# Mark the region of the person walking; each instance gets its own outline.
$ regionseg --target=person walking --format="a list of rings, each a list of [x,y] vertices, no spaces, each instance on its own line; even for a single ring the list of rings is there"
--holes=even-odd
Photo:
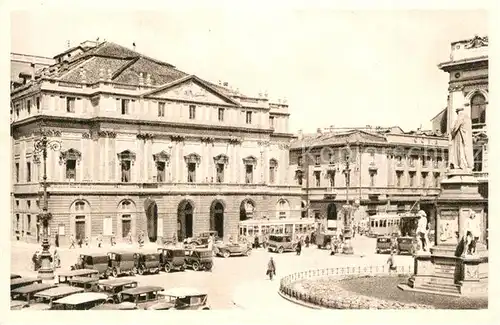
[[[38,253],[40,252],[36,251],[35,252],[32,257],[32,261],[34,269],[34,271],[37,271],[39,268],[39,264]]]
[[[301,254],[302,244],[301,240],[299,239],[297,243],[296,250],[296,254],[299,256]]]
[[[58,249],[54,250],[54,268],[60,268],[61,264],[60,259],[60,257],[57,251],[57,250]]]
[[[69,249],[74,248],[75,248],[75,242],[76,244],[75,239],[75,238],[73,234],[70,236],[70,244]]]
[[[389,257],[387,261],[387,264],[389,264],[389,274],[396,271],[397,268],[396,265],[394,257],[394,253],[395,253],[392,249]]]
[[[111,246],[114,246],[116,243],[114,231],[111,236],[110,241]]]
[[[89,238],[87,235],[85,238],[85,244],[87,248],[89,245]]]
[[[305,241],[305,245],[307,249],[308,248],[310,243],[310,240],[308,235],[306,235]]]
[[[98,235],[97,240],[98,249],[99,248],[101,248],[103,238],[102,233],[102,232]]]
[[[55,245],[58,249],[59,245],[59,233],[56,233],[55,238]]]
[[[276,266],[272,256],[270,259],[268,263],[267,268],[266,275],[268,275],[270,280],[273,280],[273,276],[276,275]]]

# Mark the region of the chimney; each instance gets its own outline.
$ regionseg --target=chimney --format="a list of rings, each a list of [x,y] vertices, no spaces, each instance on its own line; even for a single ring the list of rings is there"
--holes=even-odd
[[[239,94],[239,88],[236,88],[236,92],[235,90],[236,94]]]
[[[68,61],[69,60],[65,59],[62,61],[61,68],[61,72],[63,72],[67,70],[68,68]]]
[[[299,130],[298,131],[298,140],[303,140],[303,130],[301,129]]]
[[[146,73],[146,84],[147,86],[151,86],[151,77],[149,73]]]
[[[219,86],[223,85],[222,84],[221,80],[219,80],[218,83]]]
[[[133,50],[136,51],[136,44],[137,43],[133,42]]]
[[[318,135],[322,135],[322,129],[321,128],[317,128],[317,133]]]
[[[142,72],[140,73],[139,74],[139,84],[140,86],[144,85],[144,77]]]
[[[67,40],[67,48],[69,49],[71,47],[70,42],[70,40]]]
[[[112,72],[110,68],[108,68],[107,71],[107,77],[110,82],[112,78]]]
[[[33,61],[30,65],[32,72],[33,79],[34,78],[36,78],[36,66],[34,62]]]
[[[100,81],[104,81],[104,68],[100,68],[99,73],[99,79]]]
[[[264,97],[267,98],[268,98],[268,92],[269,91],[265,90]]]
[[[228,82],[224,82],[223,85],[224,87],[228,87]]]
[[[287,99],[286,96],[283,100],[283,104],[286,104],[287,103]]]

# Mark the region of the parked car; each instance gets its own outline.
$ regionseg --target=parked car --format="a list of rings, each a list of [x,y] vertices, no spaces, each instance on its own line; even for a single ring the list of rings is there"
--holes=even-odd
[[[319,232],[316,234],[315,241],[316,244],[318,249],[322,249],[323,248],[329,250],[330,250],[333,243],[337,240],[338,240],[338,236],[336,232],[332,231],[328,231],[324,232]]]
[[[55,284],[36,283],[32,283],[32,284],[14,289],[11,292],[11,309],[21,309],[29,306],[34,297],[35,294],[41,291],[52,288],[56,286]]]
[[[206,249],[189,249],[185,251],[185,268],[191,268],[195,271],[205,270],[210,271],[213,266],[213,251]]]
[[[160,253],[160,265],[166,273],[176,270],[184,271],[185,267],[185,260],[186,254],[184,249],[180,248],[158,248],[158,252]]]
[[[123,252],[116,251],[110,252],[108,254],[110,260],[110,264],[108,269],[108,273],[115,278],[123,274],[134,275],[135,259],[135,253],[131,252]]]
[[[402,253],[403,252],[408,253],[412,255],[416,252],[417,244],[418,246],[417,241],[415,237],[401,237],[397,238],[397,253],[398,255]]]
[[[30,305],[29,309],[40,310],[50,310],[53,306],[53,302],[59,299],[73,294],[78,293],[84,292],[85,289],[71,286],[62,285],[38,292],[35,295],[36,302]]]
[[[98,283],[99,279],[94,277],[74,277],[68,281],[70,286],[81,288],[86,292],[97,292],[98,290]]]
[[[269,236],[268,247],[268,251],[273,252],[282,253],[287,251],[291,251],[291,252],[295,251],[297,243],[292,240],[292,236],[287,234],[274,234]]]
[[[108,280],[101,281],[98,285],[99,291],[108,295],[107,303],[121,303],[121,298],[120,293],[125,290],[138,287],[138,282],[134,280],[124,279],[112,279]]]
[[[133,270],[134,274],[142,275],[145,273],[155,273],[155,274],[159,273],[161,265],[160,264],[160,254],[157,252],[142,252],[134,254],[135,260],[135,265]]]
[[[221,256],[225,258],[227,258],[230,256],[239,255],[243,255],[247,256],[251,254],[252,250],[252,249],[249,244],[245,243],[219,243],[214,246],[216,256]]]
[[[121,303],[126,302],[133,303],[140,309],[145,309],[150,306],[158,302],[158,293],[164,290],[162,287],[156,286],[138,286],[138,287],[130,289],[125,290],[121,292]]]
[[[11,291],[17,288],[29,285],[36,283],[42,283],[42,280],[38,278],[34,278],[20,277],[22,278],[17,278],[11,279],[11,286],[10,284]]]
[[[59,283],[69,283],[70,280],[76,277],[84,277],[95,278],[95,279],[99,278],[99,271],[94,269],[79,269],[77,270],[63,271],[56,275],[58,284]]]
[[[222,239],[218,237],[218,232],[216,231],[204,231],[206,232],[201,232],[197,234],[195,238],[193,238],[192,243],[195,243],[196,246],[201,246],[208,247],[208,239],[212,236],[214,239],[214,243],[216,243],[222,241]]]
[[[76,293],[59,299],[54,301],[52,309],[57,310],[88,310],[96,306],[103,304],[107,300],[107,295],[103,293],[87,292],[82,292],[80,293]]]
[[[376,252],[377,254],[386,252],[390,252],[394,247],[394,242],[392,237],[388,236],[381,236],[376,239]]]
[[[147,308],[149,310],[168,310],[172,309],[177,310],[210,310],[210,307],[207,302],[207,293],[194,288],[174,288],[158,294],[161,296],[158,303],[152,305]]]
[[[101,278],[108,278],[108,269],[110,265],[110,260],[108,255],[104,253],[94,253],[92,254],[81,254],[76,264],[71,266],[71,270],[86,269],[93,269],[98,271]]]
[[[91,310],[135,310],[139,309],[137,305],[134,303],[128,302],[124,302],[122,303],[115,304],[109,303],[107,303],[91,308]]]

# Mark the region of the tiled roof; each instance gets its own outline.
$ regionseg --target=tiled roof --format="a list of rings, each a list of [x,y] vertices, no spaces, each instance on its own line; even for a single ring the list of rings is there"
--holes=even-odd
[[[117,82],[137,84],[139,83],[139,77],[140,73],[143,73],[144,83],[146,82],[144,73],[148,73],[150,75],[151,83],[154,85],[162,85],[176,80],[188,75],[170,66],[159,64],[158,61],[143,57],[141,57],[126,69],[118,76],[113,80]]]
[[[82,82],[81,73],[81,68],[83,68],[85,72],[86,81],[89,83],[94,83],[99,81],[100,68],[104,68],[104,78],[107,79],[107,69],[111,69],[112,73],[113,72],[118,69],[130,60],[99,57],[94,57],[88,59],[82,63],[81,63],[69,68],[67,72],[58,73],[58,76],[61,77],[61,80],[71,82]]]

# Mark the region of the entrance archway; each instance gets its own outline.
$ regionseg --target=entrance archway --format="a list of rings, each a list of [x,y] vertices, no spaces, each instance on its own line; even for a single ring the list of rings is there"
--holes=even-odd
[[[150,241],[151,242],[156,242],[157,238],[158,222],[158,208],[156,202],[153,200],[148,198],[145,202],[146,217],[147,225],[147,234]]]
[[[178,209],[178,228],[177,236],[179,241],[183,241],[185,238],[189,238],[193,236],[193,222],[194,204],[188,200],[184,200],[179,204]]]
[[[240,221],[243,221],[248,219],[252,219],[254,216],[255,208],[255,204],[252,200],[248,199],[245,200],[244,199],[240,205]]]
[[[210,213],[210,230],[213,231],[217,231],[217,236],[221,238],[224,238],[224,205],[219,201],[214,201],[211,206]]]

